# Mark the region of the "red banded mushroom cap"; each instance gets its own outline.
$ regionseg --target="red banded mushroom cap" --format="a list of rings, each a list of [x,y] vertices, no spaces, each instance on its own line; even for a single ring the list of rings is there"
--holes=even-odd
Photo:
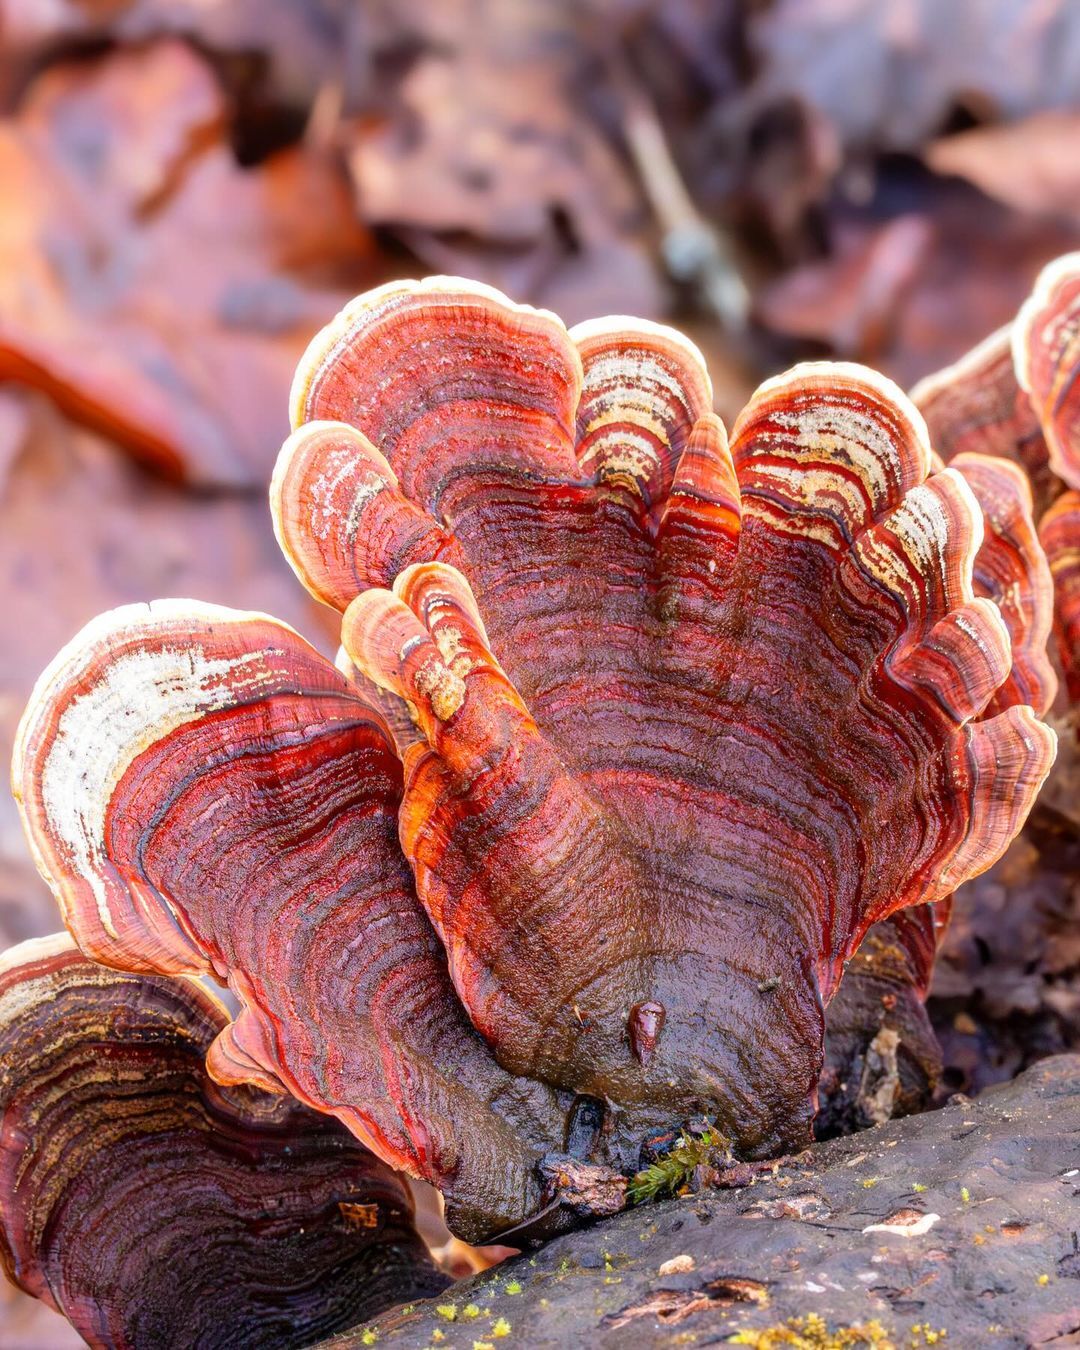
[[[415,1232],[407,1186],[334,1122],[282,1097],[251,1088],[220,1089],[205,1072],[204,1051],[229,1020],[222,1005],[194,980],[118,973],[87,960],[66,935],[27,942],[0,957],[0,1252],[8,1277],[67,1317],[93,1347],[305,1346],[377,1314],[396,1301],[437,1292],[444,1284]]]
[[[13,771],[15,790],[39,868],[58,898],[66,923],[85,953],[120,970],[209,973],[230,986],[243,1007],[237,1020],[222,1028],[209,1050],[210,1070],[219,1082],[256,1082],[335,1115],[386,1162],[446,1189],[463,1234],[479,1239],[542,1206],[538,1160],[561,1147],[564,1112],[543,1084],[510,1079],[493,1061],[452,993],[442,952],[419,904],[397,838],[402,769],[380,713],[327,661],[287,626],[266,616],[181,600],[116,609],[89,624],[42,674],[20,727]]]
[[[955,363],[920,380],[911,390],[911,397],[926,419],[932,447],[948,462],[961,453],[975,453],[1014,460],[1034,475],[1046,465],[1048,455],[1038,416],[1018,379],[1013,356],[1013,324],[1007,324],[984,339]]]
[[[1012,705],[1028,705],[1041,715],[1049,711],[1057,689],[1057,679],[1046,651],[1053,623],[1055,594],[1054,582],[1034,520],[1032,494],[1028,477],[1020,467],[1010,461],[964,451],[953,458],[950,467],[962,474],[978,501],[984,517],[984,537],[973,561],[973,588],[976,595],[990,599],[995,603],[1009,632],[1012,657],[1012,671],[990,701],[987,711],[994,713]]]
[[[1054,628],[1069,696],[1074,705],[1080,701],[1080,491],[1070,490],[1064,493],[1044,515],[1039,526],[1039,536],[1049,562],[1055,589]]]
[[[1077,694],[1069,605],[1071,533],[1078,523],[1072,505],[1051,506],[1061,489],[1061,481],[1080,487],[1080,404],[1076,376],[1080,366],[1080,252],[1057,258],[1044,269],[1014,322],[988,337],[956,364],[918,383],[911,395],[926,416],[936,450],[959,467],[972,451],[1020,463],[1030,474],[1040,515],[1051,505],[1039,529],[1046,552],[1054,551],[1055,620],[1072,698]],[[993,597],[1005,616],[1014,646],[1014,677],[995,699],[1022,698],[1041,712],[1052,702],[1054,686],[1041,651],[1047,577],[1027,519],[1033,510],[1029,490],[1023,489],[1024,503],[1008,485],[1004,466],[999,466],[997,487],[990,467],[975,470],[986,490],[979,495],[989,524],[988,541],[976,563],[976,592]]]
[[[1018,381],[1030,398],[1040,422],[1047,445],[1051,467],[1070,487],[1080,488],[1080,274],[1080,252],[1057,258],[1042,270],[1033,291],[1021,309],[1012,330],[1013,357]]]

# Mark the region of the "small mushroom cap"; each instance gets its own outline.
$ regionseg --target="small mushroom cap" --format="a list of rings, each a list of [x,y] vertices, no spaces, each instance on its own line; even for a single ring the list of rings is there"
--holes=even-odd
[[[1080,703],[1080,491],[1070,490],[1064,493],[1044,515],[1039,526],[1039,536],[1047,557],[1055,589],[1054,629],[1068,693],[1073,704]]]
[[[523,1218],[542,1201],[534,1164],[562,1134],[562,1114],[549,1088],[512,1080],[496,1065],[460,1008],[397,838],[402,769],[382,716],[331,664],[285,625],[265,616],[182,600],[114,610],[89,624],[42,674],[20,728],[12,777],[35,858],[85,953],[122,970],[207,973],[229,985],[243,1009],[209,1049],[210,1071],[222,1083],[252,1081],[334,1114],[389,1164],[449,1189],[464,1233],[476,1239]]]
[[[205,1072],[204,1051],[228,1023],[224,1007],[194,980],[114,972],[87,960],[66,934],[21,944],[0,959],[0,1254],[10,1279],[63,1314],[92,1346],[143,1347],[307,1345],[406,1299],[435,1293],[444,1285],[414,1229],[407,1186],[335,1122],[285,1098],[252,1088],[220,1089]]]
[[[987,706],[992,714],[1013,705],[1029,705],[1041,716],[1049,710],[1057,689],[1057,679],[1046,651],[1054,615],[1054,581],[1034,522],[1031,489],[1027,476],[1019,466],[1002,459],[963,451],[951,461],[951,467],[963,475],[979,503],[984,518],[985,536],[973,562],[973,587],[975,594],[993,600],[1009,632],[1012,660],[1011,672]]]
[[[988,336],[956,363],[919,381],[911,390],[911,397],[926,419],[932,445],[947,463],[960,453],[974,453],[1014,460],[1035,477],[1048,463],[1048,453],[1036,411],[1018,379],[1013,357],[1013,324],[1008,324]]]
[[[1074,489],[1080,486],[1080,307],[1080,252],[1058,257],[1044,269],[1014,322],[986,339],[957,364],[917,384],[912,395],[928,418],[936,447],[956,465],[972,450],[1019,461],[1030,473],[1040,516],[1039,537],[1052,565],[1056,587],[1054,623],[1071,699],[1079,697],[1071,554],[1075,552],[1073,531],[1079,527],[1072,500],[1055,503],[1062,479]],[[974,476],[989,489],[979,495],[994,538],[976,564],[976,591],[996,600],[1009,627],[1014,649],[1014,675],[994,699],[998,708],[1007,700],[1026,701],[1041,712],[1052,702],[1055,684],[1042,652],[1046,579],[1031,540],[1024,509],[1016,513],[1017,492],[1004,495],[990,483],[991,471],[983,467]]]

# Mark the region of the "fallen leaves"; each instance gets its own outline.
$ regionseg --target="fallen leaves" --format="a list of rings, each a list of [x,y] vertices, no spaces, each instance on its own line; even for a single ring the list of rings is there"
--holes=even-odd
[[[1076,65],[1080,51],[1080,10],[1068,0],[1046,0],[1034,6],[1024,0],[1007,0],[994,4],[945,5],[936,0],[783,0],[763,9],[752,26],[751,42],[764,64],[764,80],[770,88],[797,94],[827,117],[846,144],[887,149],[915,149],[936,132],[959,105],[1011,118],[1051,106],[1070,106],[1076,98]]]
[[[908,165],[896,182],[882,175],[871,202],[862,207],[836,202],[830,222],[830,248],[826,256],[786,272],[758,295],[758,315],[770,331],[811,343],[815,353],[870,362],[907,388],[924,375],[949,365],[990,333],[1012,319],[1045,262],[1080,243],[1080,227],[1065,220],[1018,214],[987,198],[967,183],[936,179],[917,166]],[[890,208],[899,195],[907,208],[898,216]]]
[[[657,269],[642,234],[648,218],[633,174],[584,102],[590,84],[603,79],[595,6],[537,5],[475,5],[469,0],[453,0],[436,6],[404,5],[399,12],[392,45],[411,51],[412,59],[387,90],[380,112],[358,117],[342,130],[361,213],[369,223],[391,227],[432,269],[477,276],[518,296],[536,298],[573,320],[609,311],[654,315],[663,305]]]
[[[1080,138],[1080,111],[1071,109],[1049,109],[1017,122],[978,127],[930,142],[922,154],[927,164],[938,174],[962,177],[993,198],[1025,213],[1067,217],[1080,222],[1080,164],[1076,154]]]
[[[224,138],[225,103],[208,65],[182,42],[167,40],[144,49],[121,50],[97,61],[53,66],[28,90],[17,115],[0,122],[0,179],[6,191],[0,234],[0,377],[42,388],[69,416],[99,430],[166,475],[209,486],[252,486],[263,481],[287,428],[284,410],[291,369],[311,332],[371,270],[370,240],[353,215],[346,186],[331,163],[296,150],[284,151],[256,169],[239,168]]]

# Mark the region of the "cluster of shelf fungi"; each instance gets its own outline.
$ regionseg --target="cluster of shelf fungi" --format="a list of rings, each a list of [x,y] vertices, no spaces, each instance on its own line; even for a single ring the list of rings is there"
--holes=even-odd
[[[1051,1059],[981,1099],[918,1115],[939,1090],[943,1058],[925,1003],[958,888],[1001,863],[1048,781],[1062,735],[1062,772],[1073,763],[1071,707],[1080,689],[1080,256],[1050,265],[1014,323],[908,396],[869,368],[806,364],[764,383],[726,434],[699,353],[674,330],[619,317],[576,327],[455,278],[391,284],[358,298],[312,341],[293,385],[292,426],[270,486],[275,532],[302,584],[342,616],[336,664],[274,618],[176,599],[112,611],[89,624],[42,674],[21,724],[12,777],[32,854],[58,901],[67,934],[17,946],[0,961],[0,1248],[8,1275],[100,1346],[375,1344],[640,1344],[702,1325],[759,1344],[901,1344],[957,1327],[1048,1345],[1080,1328],[1080,1274],[1067,1206],[1077,1191],[1077,1062]],[[451,1293],[419,1235],[403,1173],[439,1188],[451,1231],[466,1241],[544,1248]],[[1068,817],[1070,772],[1043,795]],[[1053,627],[1064,689],[1046,652]],[[228,988],[236,1016],[209,990]]]

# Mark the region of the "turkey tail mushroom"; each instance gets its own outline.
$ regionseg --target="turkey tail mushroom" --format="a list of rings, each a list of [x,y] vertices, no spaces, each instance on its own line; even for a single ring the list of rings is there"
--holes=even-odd
[[[562,1139],[562,1115],[549,1089],[501,1072],[465,1018],[448,981],[442,952],[420,907],[396,837],[402,770],[382,718],[334,667],[285,625],[260,615],[180,601],[113,610],[92,623],[58,656],[39,682],[20,728],[12,776],[35,857],[80,947],[95,959],[128,971],[205,972],[228,984],[243,1005],[237,1021],[222,1030],[210,1050],[210,1070],[219,1081],[278,1085],[312,1107],[335,1114],[386,1162],[447,1190],[463,1235],[479,1238],[525,1217],[543,1201],[535,1163]]]
[[[465,1005],[504,1067],[613,1102],[617,1136],[634,1140],[657,1119],[705,1111],[751,1153],[802,1138],[820,1059],[821,1009],[870,923],[903,906],[938,898],[998,856],[1021,823],[1053,756],[1053,735],[1003,687],[1013,678],[1041,702],[1048,676],[1035,655],[1014,673],[1008,619],[971,581],[983,540],[983,513],[963,473],[934,473],[924,422],[896,386],[859,367],[804,366],[762,388],[726,443],[700,353],[673,330],[616,317],[566,331],[553,316],[516,306],[490,289],[439,277],[361,297],[313,342],[294,383],[294,432],[275,474],[274,511],[291,562],[312,591],[346,609],[343,643],[357,669],[410,707],[423,739],[407,748],[401,839]],[[662,1030],[645,1063],[633,1051],[632,1007],[663,1007]],[[392,493],[368,532],[353,524]],[[371,446],[383,461],[374,491]]]
[[[1063,494],[1045,514],[1039,526],[1039,536],[1047,557],[1055,588],[1054,629],[1068,693],[1073,706],[1080,705],[1080,492],[1070,489]]]
[[[1020,386],[1027,392],[1038,417],[1046,441],[1051,469],[1071,488],[1080,489],[1080,383],[1076,377],[1080,364],[1080,253],[1070,253],[1055,260],[1042,270],[1032,293],[1019,312],[1012,330],[1014,363]]]
[[[924,1006],[936,954],[953,907],[950,899],[902,910],[872,927],[845,971],[840,987],[826,1014],[826,1064],[819,1091],[820,1111],[814,1127],[821,1136],[861,1127],[882,1118],[918,1109],[930,1099],[942,1066],[940,1048]],[[1029,705],[1042,716],[1053,702],[1057,681],[1045,651],[1053,615],[1053,581],[1033,523],[1030,487],[1025,473],[1010,461],[965,451],[952,458],[951,467],[962,474],[982,508],[985,532],[973,563],[974,593],[994,602],[1009,633],[1012,665],[1008,678],[999,686],[981,716],[991,716],[1013,705]]]
[[[1016,461],[1035,479],[1047,466],[1049,457],[1036,411],[1018,379],[1013,356],[1012,323],[990,335],[952,365],[921,380],[911,390],[911,399],[925,416],[933,448],[948,462],[960,453],[976,453]]]
[[[86,959],[66,935],[26,942],[0,958],[0,1257],[11,1280],[64,1315],[91,1346],[123,1350],[310,1345],[404,1300],[434,1294],[445,1285],[413,1226],[412,1203],[405,1184],[333,1120],[255,1088],[220,1088],[203,1066],[206,1048],[228,1023],[225,1009],[194,980],[113,972]]]
[[[1038,534],[1051,563],[1056,590],[1054,624],[1071,700],[1080,697],[1077,608],[1074,556],[1080,552],[1080,513],[1076,508],[1076,492],[1080,484],[1080,252],[1059,257],[1044,268],[1014,321],[982,342],[956,364],[921,381],[911,393],[927,417],[936,450],[956,464],[971,450],[1018,461],[1030,473],[1040,517]],[[1053,698],[1053,685],[1029,663],[1032,654],[1042,666],[1041,647],[1036,652],[1034,636],[1028,654],[1017,662],[1017,677],[1039,711],[1039,689],[1046,691],[1046,704]],[[1016,538],[1011,542],[1027,552],[1028,544]],[[993,566],[1008,563],[1005,550]],[[1071,489],[1057,502],[1063,483]]]
[[[293,432],[277,465],[271,499],[279,540],[306,587],[342,612],[343,675],[272,619],[188,606],[121,612],[88,629],[43,677],[22,726],[15,778],[38,861],[87,951],[115,964],[214,971],[245,1005],[210,1060],[222,1080],[262,1075],[343,1120],[387,1160],[441,1185],[463,1234],[519,1225],[552,1208],[578,1215],[617,1208],[646,1139],[706,1115],[743,1156],[770,1156],[808,1140],[822,1058],[825,1008],[870,925],[947,894],[998,858],[1023,821],[1054,756],[1055,737],[1021,696],[1041,700],[1045,673],[1009,632],[1035,626],[1035,600],[1021,588],[1002,606],[972,586],[981,548],[999,549],[988,577],[1016,580],[1034,544],[1005,506],[1017,485],[935,466],[922,416],[893,384],[861,366],[804,365],[762,386],[727,437],[712,411],[709,377],[697,348],[672,330],[619,316],[574,328],[470,282],[436,277],[363,295],[313,341],[293,384]],[[984,537],[980,489],[1002,508]],[[395,741],[374,706],[373,685],[392,714]]]
[[[1051,708],[1057,689],[1057,679],[1047,654],[1047,643],[1052,629],[1054,609],[1054,582],[1033,516],[1032,494],[1027,475],[1015,463],[965,451],[952,459],[950,467],[963,475],[982,509],[985,528],[983,542],[973,561],[973,588],[976,596],[988,598],[996,605],[1009,633],[1012,665],[1008,678],[999,686],[987,709],[995,713],[1013,705],[1029,705],[1040,717]]]

